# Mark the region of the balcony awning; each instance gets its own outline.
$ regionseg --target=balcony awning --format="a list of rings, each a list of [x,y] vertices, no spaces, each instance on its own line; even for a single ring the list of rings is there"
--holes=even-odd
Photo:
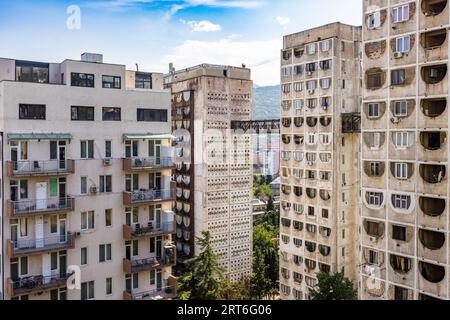
[[[42,140],[63,141],[68,140],[70,141],[72,139],[72,135],[67,133],[18,133],[16,134],[9,134],[7,135],[8,141],[19,141],[28,140],[26,141],[33,140]]]
[[[123,140],[170,140],[174,140],[175,138],[173,135],[169,134],[158,134],[145,133],[141,134],[124,134],[123,136]]]

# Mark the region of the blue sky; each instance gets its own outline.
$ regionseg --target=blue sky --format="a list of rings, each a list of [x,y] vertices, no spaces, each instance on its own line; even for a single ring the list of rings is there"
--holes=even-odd
[[[180,69],[201,63],[239,65],[243,63],[252,68],[253,80],[257,85],[271,85],[279,82],[279,54],[282,44],[282,35],[336,21],[357,25],[361,25],[362,0],[144,0],[16,0],[12,1],[0,0],[0,57],[6,57],[39,61],[60,62],[66,58],[79,59],[81,52],[95,52],[104,54],[104,62],[124,64],[133,71],[137,62],[140,70],[167,72],[169,62],[173,62],[176,68]],[[80,7],[80,28],[71,29],[67,28],[67,20],[74,17],[67,9],[73,5]]]

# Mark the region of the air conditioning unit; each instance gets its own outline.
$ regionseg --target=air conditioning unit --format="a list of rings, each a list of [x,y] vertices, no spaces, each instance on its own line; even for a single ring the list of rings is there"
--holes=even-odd
[[[397,124],[400,123],[400,119],[397,117],[393,117],[392,119],[391,117],[391,121],[393,124]]]
[[[76,231],[78,232],[75,232],[75,237],[80,237],[81,236],[81,232],[80,231]]]
[[[112,159],[110,158],[104,158],[103,161],[103,165],[106,166],[111,166],[112,162]]]
[[[307,74],[308,76],[312,76],[313,74],[313,72],[312,71],[308,71]]]
[[[310,90],[309,88],[308,93],[311,95],[315,93],[315,90],[311,89]]]
[[[403,57],[404,53],[402,52],[395,52],[394,57],[394,58],[398,59]]]
[[[99,189],[95,186],[91,186],[93,187],[90,187],[90,193],[93,194],[97,194],[98,190]]]

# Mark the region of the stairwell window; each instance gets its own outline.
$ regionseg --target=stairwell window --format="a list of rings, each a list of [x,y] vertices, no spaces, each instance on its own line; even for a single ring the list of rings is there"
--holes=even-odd
[[[408,35],[406,36],[404,36],[396,38],[396,52],[399,53],[408,53],[410,50],[410,36]]]
[[[392,10],[392,13],[393,23],[398,23],[406,21],[410,20],[409,19],[409,4],[405,5],[401,5],[403,6],[394,7]]]
[[[406,117],[408,113],[408,102],[406,101],[396,101],[394,107],[394,115],[397,117]]]

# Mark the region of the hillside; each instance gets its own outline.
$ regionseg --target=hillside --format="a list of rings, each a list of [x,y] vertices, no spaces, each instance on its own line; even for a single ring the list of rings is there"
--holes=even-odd
[[[259,120],[280,119],[280,85],[275,86],[255,86],[253,92],[254,96],[253,113],[253,120]]]

